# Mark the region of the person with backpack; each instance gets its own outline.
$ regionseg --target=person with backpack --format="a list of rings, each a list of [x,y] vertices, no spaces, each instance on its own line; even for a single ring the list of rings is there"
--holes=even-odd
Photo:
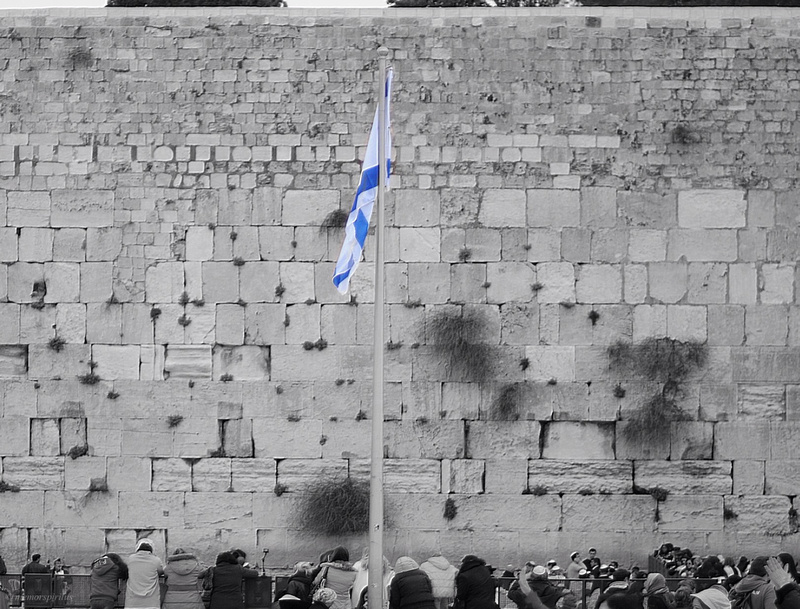
[[[736,586],[730,591],[729,596],[731,603],[731,609],[776,609],[776,592],[767,575],[766,568],[768,557],[764,556],[758,556],[752,561],[748,572]]]

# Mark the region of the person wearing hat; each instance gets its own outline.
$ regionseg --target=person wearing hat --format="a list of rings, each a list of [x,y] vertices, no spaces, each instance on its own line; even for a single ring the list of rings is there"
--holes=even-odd
[[[625,569],[616,569],[612,576],[612,581],[604,591],[598,597],[595,609],[640,609],[642,605],[641,599],[639,595],[631,592],[629,580],[630,572]]]
[[[559,599],[572,592],[552,585],[549,581],[548,569],[540,565],[535,567],[524,577],[520,577],[518,581],[509,589],[508,596],[515,603],[519,609],[535,609],[536,604],[531,595],[535,595],[542,604],[549,609],[555,609]],[[524,581],[526,585],[519,583]]]
[[[203,569],[197,559],[193,554],[178,547],[167,559],[167,564],[165,568],[165,575],[167,582],[167,590],[162,605],[162,609],[204,609],[201,593],[201,581],[199,576]]]
[[[730,596],[733,607],[737,604],[736,600],[748,597],[747,603],[748,609],[776,609],[776,593],[767,576],[766,566],[769,558],[765,556],[758,556],[751,562],[748,573],[741,580],[730,592]]]
[[[394,570],[395,574],[389,585],[389,609],[436,609],[436,602],[433,592],[433,587],[430,579],[426,573],[420,569],[418,564],[408,556],[401,556],[396,561]]]
[[[474,555],[465,555],[462,559],[460,567],[455,579],[456,583],[456,609],[499,609],[495,599],[497,585],[496,581],[484,560]]]
[[[164,567],[161,560],[153,554],[153,543],[148,539],[144,538],[137,542],[135,553],[129,556],[127,561],[128,569],[128,576],[125,599],[125,609],[159,609],[161,605],[159,578],[164,575]]]

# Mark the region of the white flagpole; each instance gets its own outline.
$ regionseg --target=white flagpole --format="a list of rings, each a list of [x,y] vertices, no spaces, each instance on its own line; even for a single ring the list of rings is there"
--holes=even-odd
[[[379,74],[378,149],[379,177],[377,200],[377,219],[375,227],[375,284],[373,362],[373,393],[370,487],[369,538],[368,599],[369,609],[383,609],[383,535],[384,515],[383,492],[383,390],[384,378],[383,361],[384,339],[384,203],[387,174],[386,159],[386,66],[389,50],[383,46],[378,51]]]

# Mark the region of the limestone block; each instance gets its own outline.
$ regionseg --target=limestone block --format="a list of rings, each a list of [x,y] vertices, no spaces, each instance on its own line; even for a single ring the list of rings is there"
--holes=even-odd
[[[565,261],[577,263],[588,263],[592,258],[591,254],[592,248],[592,233],[590,229],[580,228],[570,228],[566,227],[561,230],[561,258]]]
[[[82,344],[85,342],[86,330],[86,305],[79,303],[63,303],[56,306],[56,329],[59,337],[63,339],[68,343],[77,343]]]
[[[501,257],[502,241],[502,235],[510,231],[516,231],[524,234],[522,228],[511,228],[498,230],[494,228],[470,227],[465,230],[465,245],[470,253],[469,261],[484,261],[495,262],[500,261]],[[520,256],[521,261],[525,259],[525,256]]]
[[[727,301],[728,265],[720,263],[690,263],[688,269],[688,302],[702,304],[724,303]]]
[[[323,421],[321,434],[319,438],[319,443],[322,448],[322,458],[326,459],[341,458],[369,458],[371,451],[371,423],[366,419],[362,420],[338,419],[334,421]],[[307,441],[313,442],[313,437]]]
[[[160,381],[164,379],[165,345],[140,345],[140,377],[142,381],[156,380]]]
[[[206,261],[213,259],[214,249],[214,233],[211,228],[204,226],[192,226],[187,228],[186,237],[186,260],[193,261]]]
[[[253,529],[253,509],[254,495],[250,493],[193,492],[185,495],[185,513],[186,523],[199,527],[214,527],[232,529]]]
[[[116,260],[122,249],[122,230],[119,228],[107,227],[91,227],[86,230],[86,261],[111,261]]]
[[[754,264],[744,264],[741,263],[729,265],[729,302],[739,304],[755,304],[757,292],[757,271]]]
[[[676,261],[682,258],[692,262],[714,261],[733,262],[738,258],[737,237],[737,231],[726,229],[678,229],[669,231],[667,258],[672,261]]]
[[[764,492],[768,495],[781,495],[796,496],[799,485],[796,474],[799,460],[786,458],[781,460],[772,460],[766,462],[765,476],[765,487]]]
[[[536,298],[539,303],[575,302],[575,272],[572,264],[564,262],[546,262],[537,265],[537,283],[541,286],[536,294]]]
[[[667,307],[667,336],[677,340],[705,343],[707,339],[707,308],[703,306],[671,305]]]
[[[677,222],[677,196],[675,192],[670,192],[665,194],[647,193],[619,190],[618,195],[618,214],[625,224],[629,226],[657,229],[665,229],[674,227]]]
[[[52,190],[51,222],[52,227],[105,227],[113,225],[114,205],[114,192],[110,190],[68,190]]]
[[[579,302],[596,303],[614,303],[619,302],[622,292],[622,280],[621,267],[614,265],[578,265],[576,276],[576,297]]]
[[[614,459],[614,425],[573,422],[549,422],[543,431],[544,440],[542,457],[548,459]]]
[[[578,493],[627,494],[632,492],[633,478],[633,469],[630,461],[565,460],[541,459],[528,461],[527,489],[535,494],[542,492],[557,494],[566,493]]]
[[[290,314],[286,306],[282,304],[259,304],[247,305],[244,310],[244,322],[245,342],[249,344],[267,345],[284,344],[286,340],[286,321],[292,322],[292,318],[297,316]]]
[[[274,225],[280,223],[281,213],[282,190],[280,188],[262,187],[258,187],[253,190],[252,195],[252,223],[259,225]]]
[[[501,459],[506,458],[510,460],[539,459],[539,447],[540,425],[539,421],[520,420],[516,421],[469,421],[468,426],[469,432],[466,436],[466,456],[471,459]],[[498,438],[503,439],[498,443]]]
[[[708,307],[708,339],[709,345],[718,345],[739,346],[744,343],[744,326],[745,310],[743,307],[735,305],[713,305]]]
[[[450,283],[451,291],[451,300],[455,302],[486,302],[487,284],[491,288],[486,278],[487,269],[487,265],[483,264],[453,264],[451,270],[451,279]],[[521,284],[515,284],[515,289],[519,289]]]
[[[282,285],[285,290],[281,298],[286,302],[295,302],[300,303],[309,300],[315,300],[314,287],[314,263],[286,262],[281,262],[279,268],[280,285]]]
[[[8,298],[11,302],[28,303],[32,302],[36,299],[33,295],[36,282],[44,282],[44,265],[32,263],[18,262],[8,265],[7,270],[7,290]]]
[[[26,456],[30,454],[31,426],[30,419],[24,416],[10,415],[4,415],[0,427],[0,445],[2,448],[4,456]]]
[[[628,303],[636,304],[645,302],[648,298],[648,273],[647,268],[643,265],[636,265],[626,264],[623,268],[623,281],[624,287],[623,291],[624,301]]]
[[[688,270],[686,264],[682,263],[656,263],[650,264],[648,268],[649,278],[650,296],[657,301],[665,303],[676,303],[680,301],[685,297],[687,290]]]
[[[42,309],[38,309],[30,307],[21,307],[20,312],[20,339],[22,343],[47,343],[53,336],[53,327],[56,322],[56,308],[53,306],[47,306]]]
[[[60,418],[60,454],[66,454],[74,458],[75,448],[82,449],[87,446],[86,423],[86,418],[70,417]]]
[[[185,320],[189,321],[188,325],[183,326],[184,342],[188,344],[207,344],[216,342],[215,335],[215,321],[216,319],[214,306],[200,306],[190,305],[185,310]],[[179,321],[180,317],[175,321],[180,325]]]
[[[210,345],[167,345],[164,373],[166,378],[179,379],[210,379],[212,375],[212,350]]]
[[[725,519],[725,526],[726,532],[747,533],[756,533],[764,535],[783,535],[790,534],[793,529],[789,516],[789,512],[791,505],[791,499],[784,496],[767,495],[763,496],[747,495],[745,496],[725,496],[724,501],[724,510],[733,516]]]
[[[396,226],[436,226],[439,222],[441,204],[440,199],[440,192],[436,190],[418,190],[402,189],[395,192],[394,197],[394,221]]]
[[[154,339],[154,326],[152,322],[151,313],[152,308],[149,304],[139,303],[123,303],[122,320],[122,339],[123,343],[136,345],[145,344],[152,344]]]
[[[746,226],[746,218],[747,204],[744,198],[744,191],[734,190],[698,190],[686,190],[678,192],[678,225],[682,228],[737,228]]]
[[[224,375],[230,375],[237,381],[269,380],[269,348],[257,346],[219,347],[214,348],[214,371],[213,378],[220,378]]]
[[[517,533],[522,529],[542,532],[559,530],[561,517],[561,500],[556,496],[510,495],[504,496],[502,501],[498,501],[498,497],[489,495],[474,495],[455,498],[457,515],[450,525],[462,530],[480,525],[495,534],[500,531],[512,531]]]
[[[256,419],[253,422],[253,433],[254,453],[256,457],[263,458],[267,457],[285,459],[311,459],[320,457],[322,450],[318,442],[309,442],[307,438],[319,438],[322,434],[321,420],[302,420]]]
[[[766,478],[765,465],[765,461],[755,460],[735,460],[733,463],[733,493],[736,495],[761,495],[765,494],[765,484]]]
[[[34,456],[30,457],[3,457],[3,480],[9,484],[18,486],[23,490],[61,490],[64,486],[64,458],[56,456]]]
[[[54,230],[46,228],[25,227],[20,229],[18,239],[18,260],[26,262],[44,262],[53,260],[53,252]]]
[[[106,480],[106,457],[101,457],[85,456],[77,459],[73,459],[69,458],[65,459],[65,489],[68,491],[80,491],[84,493],[89,492],[93,480]]]
[[[761,227],[771,227],[775,225],[776,208],[775,201],[775,193],[771,191],[759,190],[751,190],[747,192],[747,222],[748,226]]]
[[[0,345],[0,377],[26,377],[28,365],[28,355],[26,346],[8,345]]]
[[[90,303],[104,303],[108,301],[112,294],[112,281],[113,265],[109,262],[87,262],[80,264],[80,301]]]
[[[439,404],[441,413],[445,413],[443,418],[454,419],[462,419],[473,420],[478,418],[479,414],[479,408],[481,401],[481,387],[479,383],[459,382],[446,382],[441,384],[441,400]]]
[[[286,458],[277,462],[277,483],[285,488],[285,492],[296,493],[304,493],[319,480],[325,480],[344,479],[348,474],[348,461],[341,459],[308,459]],[[386,483],[386,479],[383,480],[387,488],[391,488]]]
[[[122,424],[120,419],[116,417],[110,417],[94,416],[87,419],[87,440],[91,454],[101,456],[120,456],[122,448]]]
[[[229,420],[224,423],[224,433],[222,447],[227,455],[232,457],[249,458],[253,458],[252,420],[248,419],[240,419],[238,420]]]
[[[121,440],[121,455],[138,456],[165,457],[173,456],[172,433],[166,428],[155,427],[151,419],[122,419]]]
[[[330,212],[340,208],[340,192],[336,190],[304,190],[287,190],[284,195],[282,206],[282,224],[287,225],[303,226],[308,225],[321,226],[323,221]]]
[[[168,458],[166,459],[152,459],[152,467],[151,490],[161,492],[186,491],[192,491],[192,467],[191,463],[183,459],[178,459]]]
[[[791,304],[793,301],[794,287],[794,265],[762,264],[760,271],[760,301],[765,304]]]
[[[666,258],[667,236],[667,232],[662,230],[642,229],[636,229],[632,228],[629,232],[628,249],[628,256],[631,262],[663,262]]]
[[[119,502],[119,511],[118,526],[126,528],[147,529],[181,529],[187,524],[195,524],[197,523],[186,519],[184,504],[186,494],[181,492],[165,492],[161,493],[126,491],[121,491],[118,496]],[[218,509],[214,507],[211,511]]]
[[[536,275],[533,266],[525,262],[501,262],[487,264],[487,280],[489,284],[487,291],[487,297],[490,303],[504,304],[512,301],[519,302],[531,302],[533,295],[532,286],[536,280]]]
[[[666,533],[682,533],[686,531],[718,531],[722,529],[723,498],[717,495],[707,494],[696,494],[692,496],[669,495],[666,500],[659,503],[658,508],[658,531]]]
[[[575,380],[575,348],[568,346],[527,346],[525,350],[525,356],[529,361],[529,368],[524,372],[526,380],[547,381],[554,378],[558,381],[569,382]]]
[[[173,431],[171,455],[187,458],[195,458],[205,456],[219,448],[220,444],[219,424],[216,418],[205,416],[193,416],[184,420]],[[166,427],[170,426],[167,421]]]
[[[441,464],[440,460],[411,458],[395,459],[389,458],[384,460],[384,487],[395,493],[421,494],[442,492],[441,471]],[[369,460],[350,459],[350,477],[365,480],[369,479],[370,467]]]
[[[6,532],[13,530],[12,527],[42,527],[44,522],[44,492],[22,490],[18,492],[5,492],[0,494],[0,508],[4,516],[4,541]],[[18,484],[5,477],[4,482],[11,484]],[[4,556],[8,559],[6,552],[4,545]],[[27,538],[28,531],[24,530]]]
[[[234,492],[248,492],[269,493],[275,487],[277,471],[275,459],[232,459],[231,464],[231,487]]]
[[[27,546],[29,529],[15,526],[0,530],[0,543],[4,549],[3,557],[9,570],[20,571],[23,565],[27,564],[28,560]],[[21,586],[17,586],[16,590],[12,590],[12,602],[18,599]],[[4,509],[2,498],[0,498],[0,509]],[[4,584],[6,588],[10,588],[9,584]],[[15,569],[14,565],[19,565]],[[5,493],[6,496],[11,493]]]
[[[131,457],[127,456],[121,457],[111,456],[106,458],[106,480],[110,491],[142,491],[146,492],[151,490],[152,470],[151,459],[146,457]]]
[[[191,316],[182,305],[176,304],[159,304],[151,309],[158,313],[152,320],[154,327],[154,341],[159,344],[169,345],[184,344],[186,339],[185,327],[181,325],[178,321],[184,315],[191,320]],[[209,310],[214,306],[210,305]]]
[[[443,493],[467,495],[482,494],[484,490],[485,462],[479,459],[460,459],[450,460],[444,459],[442,463],[442,473],[441,477]]]
[[[656,501],[648,495],[564,495],[562,499],[562,531],[620,531],[644,533],[652,531],[655,526]]]
[[[576,190],[528,189],[527,194],[527,203],[528,225],[534,227],[545,227],[560,228],[581,225],[581,215],[580,192]]]
[[[262,260],[286,261],[292,259],[294,255],[294,247],[292,244],[294,240],[294,231],[293,227],[287,226],[270,226],[266,227],[259,227],[259,246]]]
[[[178,262],[161,262],[147,267],[145,278],[146,300],[151,303],[164,302],[178,302],[185,289],[184,270],[183,264]]]
[[[711,459],[713,450],[713,423],[689,421],[676,421],[671,424],[670,429],[671,441],[670,456],[673,461],[686,460]]]
[[[51,193],[40,191],[9,191],[7,197],[7,226],[50,226],[51,202]]]
[[[117,513],[118,505],[116,493],[94,492],[88,492],[89,483],[88,479],[84,486],[72,492],[50,491],[45,492],[45,512],[44,526],[51,528],[76,528],[80,530],[84,529],[89,525],[93,527],[117,527]]]
[[[634,479],[637,486],[645,489],[662,488],[673,494],[683,495],[700,494],[704,493],[722,495],[731,493],[732,485],[732,467],[729,461],[696,461],[636,461],[634,471]]]
[[[781,421],[786,420],[786,398],[784,386],[748,384],[739,384],[737,394],[737,409],[736,418],[740,420],[772,420]]]
[[[60,448],[59,423],[57,419],[31,419],[30,424],[31,454],[35,456],[55,456],[61,454]]]
[[[414,263],[408,265],[408,294],[409,302],[419,300],[428,305],[448,302],[451,294],[450,277],[450,265],[437,263]]]
[[[519,345],[538,344],[539,316],[539,306],[535,303],[511,303],[500,304],[501,336],[501,344]]]
[[[220,304],[215,307],[215,337],[217,342],[224,345],[240,345],[244,343],[245,337],[245,308],[235,304]]]
[[[249,262],[239,268],[240,292],[241,297],[246,303],[263,302],[274,302],[276,298],[276,288],[280,282],[279,275],[279,266],[276,261],[269,262]]]
[[[202,292],[206,305],[217,303],[236,303],[239,298],[239,277],[238,268],[229,262],[218,262],[208,261],[202,263],[202,277],[203,285]]]
[[[192,469],[192,491],[197,492],[228,492],[231,488],[231,459],[201,459],[195,463]]]
[[[716,459],[727,460],[737,459],[758,460],[764,460],[770,458],[770,423],[766,421],[747,421],[745,422],[720,422],[715,425],[714,442],[714,455]]]
[[[484,191],[481,203],[478,209],[478,220],[484,227],[526,227],[526,196],[524,190],[488,189]]]
[[[648,443],[643,443],[637,434],[629,431],[630,427],[630,421],[617,421],[617,433],[616,454],[618,459],[667,459],[670,455],[670,438],[667,433]]]
[[[439,262],[441,258],[440,247],[441,237],[439,228],[429,227],[400,227],[399,235],[400,260],[406,262]]]
[[[763,347],[756,349],[748,347],[733,349],[731,353],[731,361],[732,377],[734,381],[773,382],[796,382],[800,376],[800,349],[790,348]]]
[[[0,303],[0,317],[4,322],[0,327],[0,344],[16,344],[20,343],[20,305],[9,303]]]
[[[84,262],[86,255],[86,230],[77,228],[62,228],[54,231],[53,250],[53,259],[57,261]]]
[[[427,420],[422,417],[414,421],[387,421],[384,426],[384,432],[385,452],[388,457],[400,459],[418,457],[435,459],[440,458],[458,458],[464,456],[464,429],[461,421],[453,420]]]
[[[612,227],[616,225],[617,217],[617,194],[615,188],[603,187],[588,187],[581,189],[580,212],[580,223],[582,226],[595,227]]]
[[[777,305],[764,305],[760,306],[745,306],[745,334],[746,344],[752,346],[765,345],[786,346],[788,332],[788,313],[785,307]]]
[[[104,345],[94,344],[92,348],[92,359],[97,365],[94,372],[103,380],[127,379],[139,379],[140,349],[138,345]]]

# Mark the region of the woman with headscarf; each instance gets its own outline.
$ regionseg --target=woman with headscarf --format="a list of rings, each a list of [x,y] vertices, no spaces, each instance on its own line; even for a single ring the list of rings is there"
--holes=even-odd
[[[465,555],[462,560],[459,570],[456,576],[456,603],[460,609],[499,609],[495,599],[497,584],[484,560],[474,555]]]
[[[722,585],[713,585],[699,592],[691,594],[692,600],[692,609],[731,609],[731,602],[728,596],[728,592]]]
[[[321,569],[314,581],[314,585],[332,589],[336,594],[336,598],[333,603],[332,609],[351,609],[350,592],[356,576],[356,572],[349,560],[349,551],[342,546],[337,546],[331,553],[328,560],[320,565]]]
[[[167,581],[167,590],[163,603],[163,609],[204,609],[201,597],[201,582],[199,578],[202,568],[194,555],[179,548],[174,551],[172,555],[167,558],[167,564],[165,568],[165,574]]]
[[[135,553],[129,556],[127,561],[128,571],[128,576],[125,599],[125,609],[160,609],[161,604],[159,579],[164,573],[164,568],[161,560],[153,554],[153,543],[148,539],[140,539],[137,544]]]
[[[420,569],[418,564],[408,556],[401,556],[395,563],[395,574],[389,586],[389,609],[436,609],[436,603],[433,593],[433,587],[431,581],[425,572]]]
[[[258,577],[258,571],[244,567],[240,565],[235,554],[231,552],[222,552],[217,556],[215,566],[211,568],[211,590],[210,609],[244,609],[242,590],[243,579],[252,579]],[[200,573],[199,577],[205,577],[207,570]]]
[[[668,589],[664,576],[659,573],[649,573],[644,584],[643,595],[644,599],[643,603],[644,609],[675,609],[675,599],[672,593]]]

